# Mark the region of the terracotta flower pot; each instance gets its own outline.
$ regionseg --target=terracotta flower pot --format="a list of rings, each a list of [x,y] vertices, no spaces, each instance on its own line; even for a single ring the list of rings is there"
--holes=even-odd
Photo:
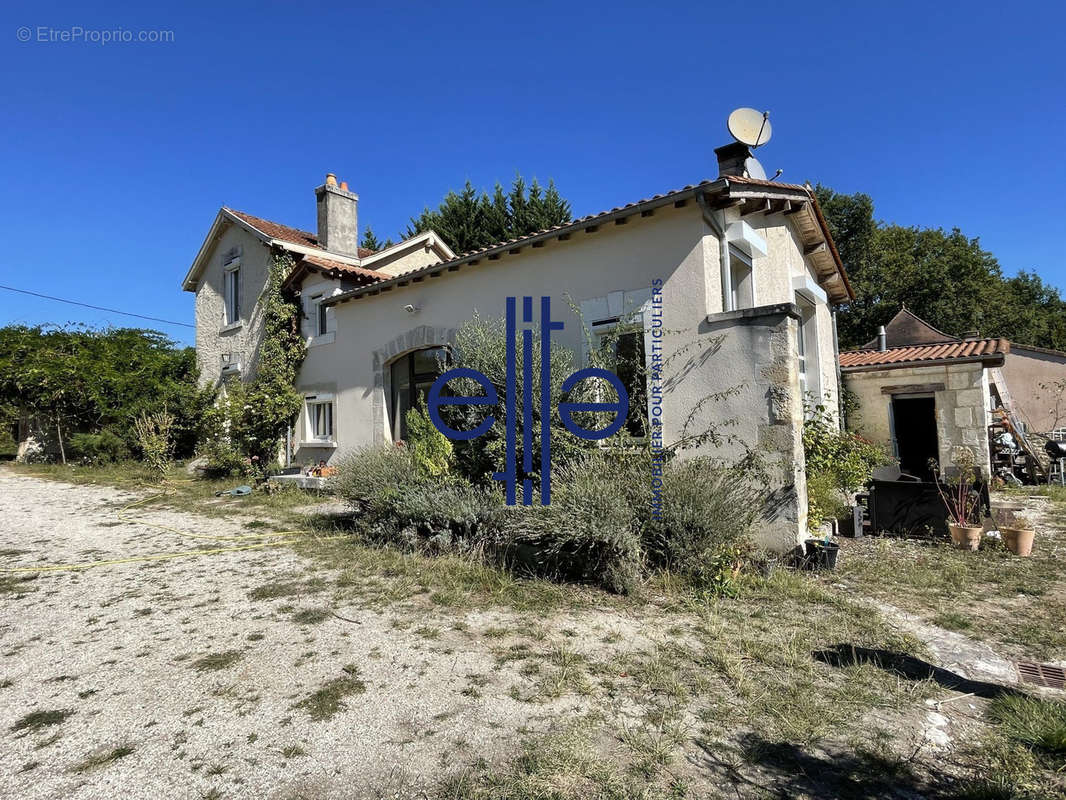
[[[1035,534],[1033,530],[1013,528],[1004,528],[1000,530],[1004,543],[1009,550],[1016,555],[1026,557],[1031,554],[1033,542]]]
[[[980,527],[963,527],[949,524],[949,528],[953,544],[960,549],[964,549],[972,551],[977,551],[980,545],[983,529]]]

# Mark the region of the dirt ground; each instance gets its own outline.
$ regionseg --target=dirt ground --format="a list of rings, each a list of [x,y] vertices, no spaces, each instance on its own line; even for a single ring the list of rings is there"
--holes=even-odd
[[[857,595],[881,575],[858,556],[882,544],[849,541],[844,553],[857,567],[820,579],[782,572],[770,588],[692,608],[678,599],[636,606],[602,596],[588,603],[578,589],[520,586],[524,602],[453,603],[445,580],[396,565],[370,552],[344,551],[339,562],[309,556],[260,514],[223,512],[225,500],[198,513],[135,503],[147,495],[104,486],[69,484],[0,470],[0,566],[28,571],[2,573],[0,630],[0,797],[49,798],[394,798],[440,797],[440,782],[462,768],[484,783],[495,771],[513,770],[525,742],[539,741],[535,759],[520,763],[506,793],[444,792],[446,797],[806,797],[933,796],[973,766],[959,761],[960,747],[984,734],[984,699],[923,676],[905,680],[885,666],[812,660],[812,653],[835,641],[900,643],[910,636],[955,677],[997,689],[1016,680],[1012,664],[998,652],[994,628],[978,638],[934,625],[918,602],[931,590],[924,579],[905,586],[912,595]],[[289,519],[336,509],[319,505]],[[562,597],[537,606],[541,591]],[[568,730],[565,748],[551,743]],[[89,570],[66,567],[108,561]]]
[[[520,730],[537,730],[542,721],[582,706],[572,698],[534,706],[503,696],[482,697],[471,690],[472,677],[492,672],[496,681],[521,680],[512,667],[498,665],[489,651],[472,647],[468,636],[428,636],[396,628],[387,614],[353,608],[324,613],[322,600],[311,590],[258,599],[254,590],[322,578],[307,561],[285,546],[39,574],[3,596],[4,613],[0,625],[0,727],[5,739],[0,755],[0,796],[25,798],[168,797],[352,797],[406,776],[434,776],[456,747],[491,757]],[[206,518],[168,511],[137,512],[137,519],[125,522],[117,513],[138,496],[110,488],[77,486],[0,473],[0,545],[6,566],[57,565],[242,545],[260,540],[196,539],[143,525],[148,521],[202,536],[243,536],[251,533],[241,520]],[[337,713],[327,718],[300,703],[332,681],[347,679],[352,690]],[[13,730],[19,720],[31,712],[71,712],[60,723]],[[485,628],[502,622],[492,615],[472,614],[465,624]]]

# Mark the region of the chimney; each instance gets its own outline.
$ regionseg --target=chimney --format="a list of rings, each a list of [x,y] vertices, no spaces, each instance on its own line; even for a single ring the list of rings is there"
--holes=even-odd
[[[323,185],[315,189],[317,208],[317,233],[320,246],[329,251],[355,257],[358,251],[358,220],[357,215],[358,195],[348,190],[346,181],[338,187],[336,176],[329,172]]]
[[[719,167],[719,177],[728,175],[739,176],[745,176],[745,160],[751,157],[749,146],[741,142],[734,142],[715,149]]]
[[[878,330],[878,349],[881,353],[887,350],[887,335],[885,326],[881,325]]]

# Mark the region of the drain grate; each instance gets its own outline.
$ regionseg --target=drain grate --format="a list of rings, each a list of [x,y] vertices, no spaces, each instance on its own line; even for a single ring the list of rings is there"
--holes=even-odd
[[[1048,688],[1059,689],[1066,687],[1066,671],[1061,667],[1049,664],[1044,664],[1028,661],[1017,661],[1016,666],[1023,682]]]

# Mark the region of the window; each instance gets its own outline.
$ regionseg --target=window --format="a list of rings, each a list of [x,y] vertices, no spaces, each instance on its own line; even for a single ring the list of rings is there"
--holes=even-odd
[[[320,336],[326,334],[328,329],[328,316],[327,318],[328,307],[321,304],[325,297],[324,293],[318,293],[309,298],[309,311],[308,315],[312,320],[312,336]]]
[[[797,338],[798,370],[801,396],[806,403],[809,394],[813,395],[817,403],[821,401],[820,369],[816,309],[815,305],[797,293],[796,301],[801,317]]]
[[[311,395],[306,398],[308,431],[310,440],[327,441],[332,441],[334,434],[333,405],[332,397],[327,395]]]
[[[322,335],[326,334],[328,330],[328,315],[329,307],[324,305],[320,302],[317,307],[317,334]]]
[[[230,325],[240,321],[240,271],[238,262],[238,266],[227,266],[224,276],[225,325]]]
[[[729,245],[729,298],[731,302],[728,306],[728,310],[736,310],[754,307],[753,270],[751,257],[735,246]]]
[[[629,410],[625,427],[630,436],[643,439],[647,434],[648,405],[643,317],[638,314],[621,323],[618,317],[593,322],[591,328],[598,341],[602,357],[619,378],[629,395]]]
[[[400,357],[391,364],[390,373],[391,384],[389,410],[393,439],[397,441],[407,439],[406,414],[411,408],[424,408],[426,397],[432,384],[440,373],[440,365],[447,362],[447,349],[443,347],[434,347],[414,351]]]

